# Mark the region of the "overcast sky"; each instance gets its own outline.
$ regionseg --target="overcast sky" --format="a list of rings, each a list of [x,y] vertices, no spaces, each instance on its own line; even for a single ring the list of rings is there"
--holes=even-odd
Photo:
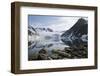
[[[75,17],[69,16],[71,17],[63,16],[50,16],[36,15],[29,15],[28,18],[28,23],[29,27],[30,25],[34,27],[44,27],[53,29],[53,31],[64,31],[69,29],[77,22],[79,18],[83,18],[87,20],[87,17]]]

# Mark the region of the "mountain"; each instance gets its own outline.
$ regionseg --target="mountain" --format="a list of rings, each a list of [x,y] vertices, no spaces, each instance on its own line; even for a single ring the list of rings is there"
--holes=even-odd
[[[62,40],[66,40],[65,41],[69,40],[82,39],[82,38],[87,39],[85,41],[87,40],[88,29],[88,25],[87,20],[86,20],[82,18],[80,18],[70,29],[64,32],[61,36]],[[86,37],[87,38],[85,38],[85,37]]]
[[[43,32],[41,31],[48,32],[52,32],[54,31],[50,28],[48,28],[42,27],[43,28],[40,27],[36,28],[38,27],[34,28],[37,32]]]
[[[35,29],[31,26],[28,26],[28,35],[33,35],[37,33]]]
[[[30,35],[34,34],[38,34],[42,32],[52,32],[54,31],[50,28],[40,27],[34,27],[30,25],[29,27],[28,25],[28,34]]]

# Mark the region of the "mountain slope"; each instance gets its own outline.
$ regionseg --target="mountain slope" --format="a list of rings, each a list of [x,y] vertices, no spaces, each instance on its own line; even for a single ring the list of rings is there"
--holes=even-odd
[[[86,35],[87,38],[88,30],[88,24],[86,20],[82,18],[81,18],[72,26],[74,27],[72,27],[68,30],[66,31],[61,35],[62,39],[67,39],[65,40],[71,39],[72,40],[79,39],[83,37],[83,35]]]

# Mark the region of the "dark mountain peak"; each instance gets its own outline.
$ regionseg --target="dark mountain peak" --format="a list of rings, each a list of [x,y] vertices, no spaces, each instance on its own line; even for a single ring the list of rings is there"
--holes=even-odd
[[[86,20],[82,18],[80,18],[69,30],[65,31],[62,35],[62,37],[67,38],[72,38],[70,39],[74,38],[72,39],[79,38],[83,35],[87,35],[88,31],[88,25],[87,20]]]
[[[77,21],[76,25],[77,24],[86,24],[87,22],[85,19],[81,18]]]
[[[74,26],[70,29],[68,30],[75,31],[77,30],[75,29],[78,29],[82,27],[87,27],[87,21],[85,19],[81,18],[73,25]]]

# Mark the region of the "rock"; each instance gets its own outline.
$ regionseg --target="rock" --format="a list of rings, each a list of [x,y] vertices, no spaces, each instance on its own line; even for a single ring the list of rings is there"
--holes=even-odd
[[[45,49],[41,49],[38,54],[38,58],[36,59],[41,60],[50,60],[50,59],[46,50]]]
[[[53,54],[52,52],[51,58],[56,59],[60,58],[59,57],[59,55],[57,54]]]
[[[64,50],[66,53],[70,53],[74,50],[73,49],[69,47],[65,47]]]
[[[53,51],[53,52],[61,56],[70,58],[71,56],[71,55],[65,52],[54,50]]]

